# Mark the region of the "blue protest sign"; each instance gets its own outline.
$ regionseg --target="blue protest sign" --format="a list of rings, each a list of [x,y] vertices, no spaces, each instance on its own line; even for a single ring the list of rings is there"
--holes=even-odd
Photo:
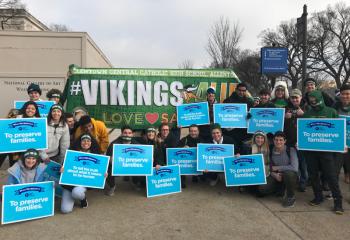
[[[163,166],[158,170],[157,171],[154,167],[153,170],[153,175],[149,176],[146,177],[147,193],[147,198],[158,196],[167,195],[175,193],[181,192],[181,186],[180,169],[179,165],[173,165],[171,166]]]
[[[346,122],[346,143],[347,147],[350,147],[350,116],[340,115],[339,116],[340,118],[344,118]]]
[[[77,151],[67,150],[66,153],[64,162],[63,167],[64,169],[61,175],[59,184],[62,184],[76,186],[81,186],[86,187],[103,189],[105,184],[105,174],[107,171],[109,161],[109,157],[102,155],[87,153]]]
[[[1,131],[0,136],[0,153],[22,152],[30,148],[41,150],[48,148],[47,133],[47,118],[19,118],[17,119],[0,119],[0,127]]]
[[[152,175],[153,161],[153,145],[145,145],[123,144],[114,144],[113,147],[112,170],[112,176],[143,176]]]
[[[44,181],[54,181],[55,183],[55,195],[59,197],[62,197],[62,188],[59,184],[59,181],[61,173],[60,172],[61,166],[59,163],[52,161],[50,161],[47,165],[47,166],[43,174],[43,177]]]
[[[275,47],[263,47],[265,48],[261,48],[261,70],[262,74],[283,74],[287,73],[288,69],[288,65],[287,61],[288,57],[288,50],[287,48]]]
[[[55,104],[55,102],[53,101],[35,101],[38,107],[40,116],[43,117],[47,117],[49,113],[51,106]],[[27,101],[15,101],[14,104],[15,109],[21,109],[26,102]]]
[[[344,152],[346,144],[345,123],[345,119],[335,119],[317,118],[309,119],[298,119],[297,126],[297,144],[299,150],[321,151],[334,152]]]
[[[253,185],[257,185],[266,184],[266,179],[265,170],[264,159],[262,154],[257,154],[253,155],[242,155],[239,157],[228,157],[224,158],[224,162],[225,178],[226,186],[238,186]]]
[[[247,128],[247,119],[246,121],[247,113],[247,104],[214,104],[213,110],[214,114],[214,123],[218,123],[220,124],[222,128]]]
[[[251,117],[248,122],[248,133],[254,133],[257,131],[262,131],[266,133],[274,133],[278,131],[283,131],[284,127],[284,121],[285,109],[283,108],[251,108],[250,111]]]
[[[223,172],[224,170],[223,160],[225,156],[226,157],[234,156],[234,145],[232,144],[198,144],[197,147],[197,170],[200,171],[206,171],[204,170],[215,172]]]
[[[181,175],[199,175],[203,173],[198,171],[197,170],[197,148],[168,148],[166,149],[167,159],[167,165],[179,165],[180,167],[180,171]]]
[[[51,182],[43,182],[22,184],[12,185],[7,185],[3,186],[2,212],[2,216],[1,220],[2,224],[6,224],[47,217],[54,215],[54,182],[50,181]]]
[[[177,122],[178,126],[184,127],[189,126],[193,124],[200,125],[210,124],[209,113],[208,103],[206,102],[199,102],[197,103],[185,104],[177,106]]]

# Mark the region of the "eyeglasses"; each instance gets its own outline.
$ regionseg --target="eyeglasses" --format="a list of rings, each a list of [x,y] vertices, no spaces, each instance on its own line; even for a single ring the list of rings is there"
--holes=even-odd
[[[238,89],[239,92],[246,92],[248,90],[244,89]]]

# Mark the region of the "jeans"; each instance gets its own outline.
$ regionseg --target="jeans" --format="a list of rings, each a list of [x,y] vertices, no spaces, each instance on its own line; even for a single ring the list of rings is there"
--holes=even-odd
[[[295,196],[294,191],[297,180],[297,173],[293,171],[284,171],[282,174],[282,181],[278,182],[275,178],[270,175],[267,179],[267,184],[258,186],[258,193],[261,195],[267,195],[275,193],[286,190],[287,196],[289,198],[291,198]]]
[[[87,189],[84,187],[77,186],[72,189],[72,191],[70,191],[66,189],[63,188],[61,203],[61,212],[64,213],[68,213],[72,212],[74,205],[75,200],[83,200],[86,198],[86,194],[85,194]]]
[[[303,152],[299,151],[297,151],[297,153],[299,164],[299,185],[302,186],[306,186],[308,180],[308,176],[306,160],[304,156]]]

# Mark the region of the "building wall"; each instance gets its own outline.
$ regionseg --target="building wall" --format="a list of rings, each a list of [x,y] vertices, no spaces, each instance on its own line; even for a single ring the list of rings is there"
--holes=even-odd
[[[0,106],[0,117],[5,116],[9,109],[13,107],[13,101],[18,100],[26,100],[28,97],[26,90],[28,85],[32,82],[39,83],[43,91],[42,98],[45,99],[46,92],[54,87],[63,90],[69,65],[74,64],[85,67],[107,68],[112,66],[109,61],[88,35],[87,33],[64,32],[56,32],[0,31],[0,92],[2,103]]]

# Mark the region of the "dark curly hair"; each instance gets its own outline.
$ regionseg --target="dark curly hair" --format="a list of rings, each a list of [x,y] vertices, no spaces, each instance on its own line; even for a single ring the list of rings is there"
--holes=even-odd
[[[20,114],[21,112],[23,118],[30,118],[28,115],[27,117],[26,110],[29,105],[34,105],[35,109],[36,109],[36,113],[35,113],[34,117],[39,118],[41,117],[39,111],[38,104],[37,106],[36,102],[32,101],[29,101],[25,102],[20,111]]]

